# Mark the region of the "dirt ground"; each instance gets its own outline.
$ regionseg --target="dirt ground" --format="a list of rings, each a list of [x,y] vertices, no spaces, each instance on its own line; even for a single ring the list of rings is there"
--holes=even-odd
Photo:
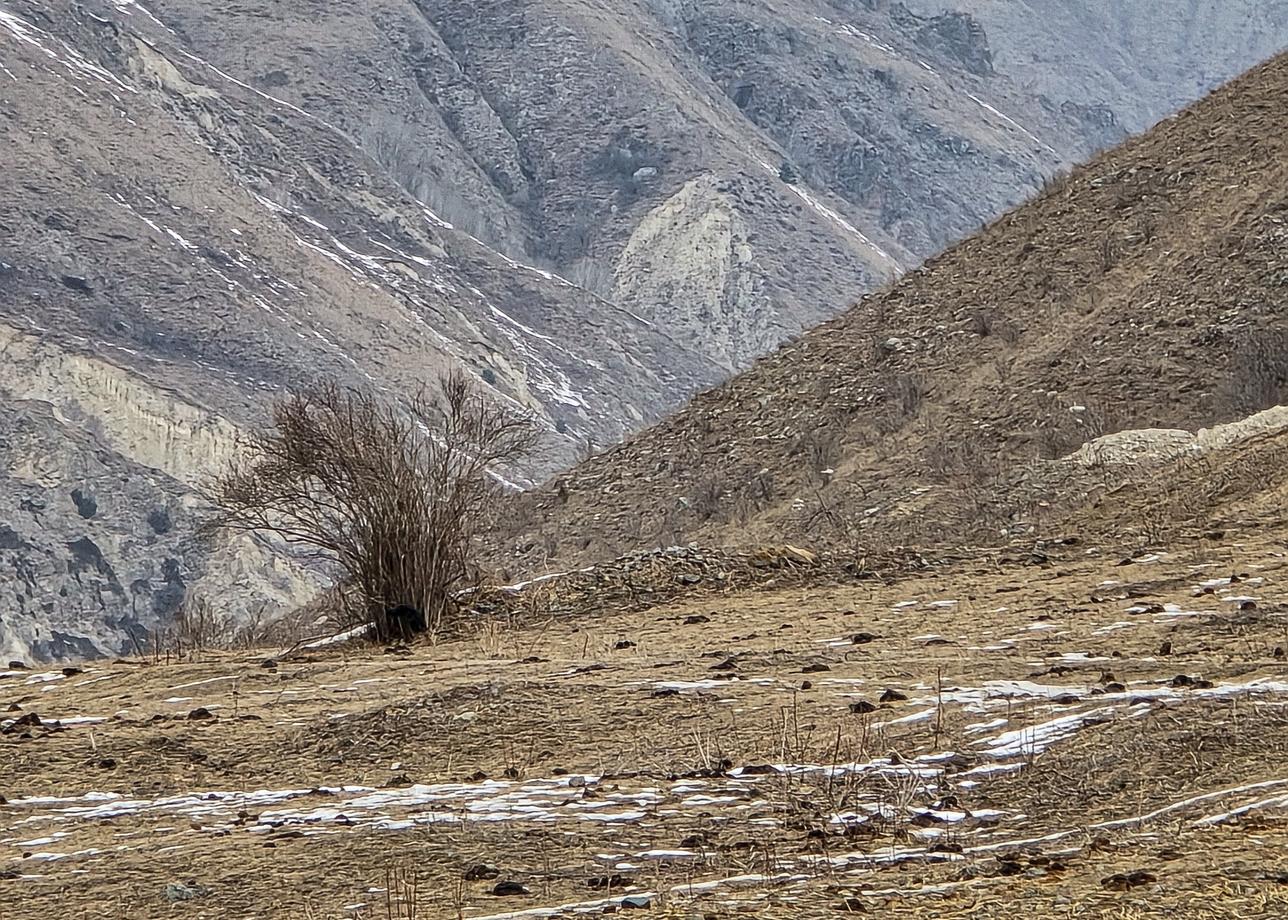
[[[1135,556],[1075,544],[1047,557],[986,558],[888,581],[793,587],[683,600],[650,610],[486,628],[473,638],[400,652],[340,647],[282,657],[279,651],[91,664],[74,673],[13,669],[0,673],[0,911],[5,918],[160,917],[384,918],[573,916],[636,909],[667,917],[830,917],[842,912],[925,917],[1280,917],[1288,910],[1288,579],[1283,549],[1270,536]]]

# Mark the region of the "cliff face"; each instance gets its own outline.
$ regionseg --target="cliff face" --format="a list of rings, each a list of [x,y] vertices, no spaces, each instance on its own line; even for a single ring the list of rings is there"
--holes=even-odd
[[[985,5],[948,10],[855,0],[413,2],[206,4],[182,0],[0,1],[0,127],[6,193],[0,199],[0,386],[15,494],[44,503],[41,540],[24,516],[5,522],[41,575],[23,602],[27,647],[54,627],[40,597],[76,596],[57,629],[108,651],[170,608],[133,601],[130,582],[192,586],[214,568],[181,524],[159,535],[145,523],[154,506],[197,508],[203,483],[282,389],[324,376],[398,397],[452,366],[468,369],[490,395],[533,411],[546,431],[541,456],[514,477],[537,481],[572,462],[586,444],[611,445],[1034,192],[1047,176],[1165,110],[1187,91],[1159,75],[1157,56],[1175,56],[1207,75],[1242,68],[1286,33],[1277,2],[1250,19],[1187,17],[1187,3],[1156,19],[1169,39],[1143,46],[1127,29],[1109,30],[1086,51],[1147,76],[1099,83],[1066,57],[1019,65],[1012,35]],[[112,520],[84,517],[67,498],[91,456],[99,503],[129,506]],[[265,596],[291,598],[306,589],[265,562]],[[96,545],[107,572],[66,555],[82,534]],[[72,572],[106,585],[80,605]]]

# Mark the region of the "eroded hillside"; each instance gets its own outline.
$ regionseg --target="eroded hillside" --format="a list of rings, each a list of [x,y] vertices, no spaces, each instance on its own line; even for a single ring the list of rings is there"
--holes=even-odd
[[[1043,195],[721,386],[702,394],[676,416],[574,470],[526,499],[527,527],[502,552],[536,560],[585,558],[600,552],[690,539],[739,542],[751,536],[855,544],[996,539],[1028,529],[1060,493],[1041,467],[1100,435],[1126,428],[1194,428],[1236,418],[1283,401],[1288,365],[1283,307],[1288,277],[1288,148],[1288,57],[1278,57],[1133,141],[1052,184]]]

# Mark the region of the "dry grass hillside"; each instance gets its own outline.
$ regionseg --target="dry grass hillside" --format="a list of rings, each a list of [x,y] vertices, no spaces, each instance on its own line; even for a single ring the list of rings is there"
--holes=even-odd
[[[1047,512],[1068,464],[1049,464],[1098,436],[1130,428],[1191,429],[1241,417],[1281,401],[1288,378],[1288,333],[1282,307],[1288,288],[1288,58],[1281,55],[1146,133],[1052,183],[1043,194],[889,287],[694,401],[674,417],[571,471],[526,499],[520,532],[498,553],[521,566],[613,554],[621,549],[694,538],[735,543],[759,536],[852,544],[995,539],[1028,529]]]
[[[568,918],[626,911],[671,919],[824,918],[850,913],[957,920],[1014,916],[1120,918],[1280,918],[1288,904],[1288,682],[1284,682],[1288,600],[1282,524],[1268,533],[1247,525],[1140,555],[1092,539],[1037,554],[958,551],[956,560],[926,559],[864,580],[808,564],[752,592],[690,587],[664,603],[641,606],[599,591],[573,616],[546,604],[546,582],[517,592],[513,615],[482,621],[476,635],[417,649],[271,648],[236,653],[166,648],[154,656],[47,671],[12,666],[0,672],[0,894],[6,918],[225,917],[355,920]]]

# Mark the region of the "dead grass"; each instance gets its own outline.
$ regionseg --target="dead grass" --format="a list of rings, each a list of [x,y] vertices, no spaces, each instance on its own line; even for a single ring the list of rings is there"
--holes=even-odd
[[[273,652],[209,652],[196,661],[104,663],[56,680],[3,679],[0,702],[53,717],[103,716],[104,722],[1,735],[0,869],[37,877],[0,881],[21,894],[14,917],[44,915],[51,907],[144,918],[171,914],[399,918],[483,916],[511,910],[650,894],[656,916],[824,917],[848,902],[888,916],[1001,917],[1018,898],[1035,916],[1216,916],[1220,909],[1270,917],[1281,905],[1288,825],[1273,807],[1206,828],[1194,820],[1272,794],[1230,789],[1281,779],[1287,734],[1282,696],[1205,700],[1188,688],[1132,717],[1125,699],[1112,718],[1050,745],[1021,748],[1020,771],[960,786],[964,771],[990,763],[978,742],[1005,729],[976,726],[1002,717],[1008,731],[1095,709],[1111,683],[1148,690],[1168,688],[1179,673],[1220,685],[1283,673],[1272,654],[1284,631],[1277,612],[1285,563],[1274,542],[1254,536],[1225,546],[1215,569],[1185,553],[1121,567],[1119,554],[1072,547],[1040,566],[997,558],[856,584],[793,586],[676,601],[647,610],[516,623],[483,635],[390,655],[371,649],[336,650],[280,661]],[[355,793],[307,791],[348,784],[404,795],[417,784],[466,783],[468,789],[537,789],[568,776],[592,776],[549,815],[463,822],[464,805],[360,807]],[[23,796],[110,793],[145,799],[207,790],[236,791],[248,803],[205,815],[149,811],[94,821],[26,822],[45,806],[14,806]],[[1232,588],[1257,593],[1264,616],[1239,616],[1219,593],[1195,594],[1195,586],[1231,567],[1265,581]],[[999,699],[975,712],[958,695],[993,680],[1034,681],[1062,697]],[[899,769],[935,752],[958,752],[945,766],[953,780]],[[175,906],[164,894],[171,881],[208,889],[209,895]],[[1117,892],[1101,881],[1145,870],[1156,880]],[[944,825],[933,808],[1002,815]],[[1129,606],[1174,603],[1196,616],[1126,612]],[[635,809],[643,816],[629,821],[586,821],[575,815]],[[254,792],[300,789],[291,801],[254,805]],[[1092,827],[1177,805],[1158,818],[1095,831]],[[48,862],[23,853],[102,851]],[[280,822],[272,814],[318,811],[319,820]],[[523,885],[527,895],[491,895],[503,880]],[[71,836],[17,848],[59,827]],[[824,770],[824,766],[885,763],[886,769]]]

